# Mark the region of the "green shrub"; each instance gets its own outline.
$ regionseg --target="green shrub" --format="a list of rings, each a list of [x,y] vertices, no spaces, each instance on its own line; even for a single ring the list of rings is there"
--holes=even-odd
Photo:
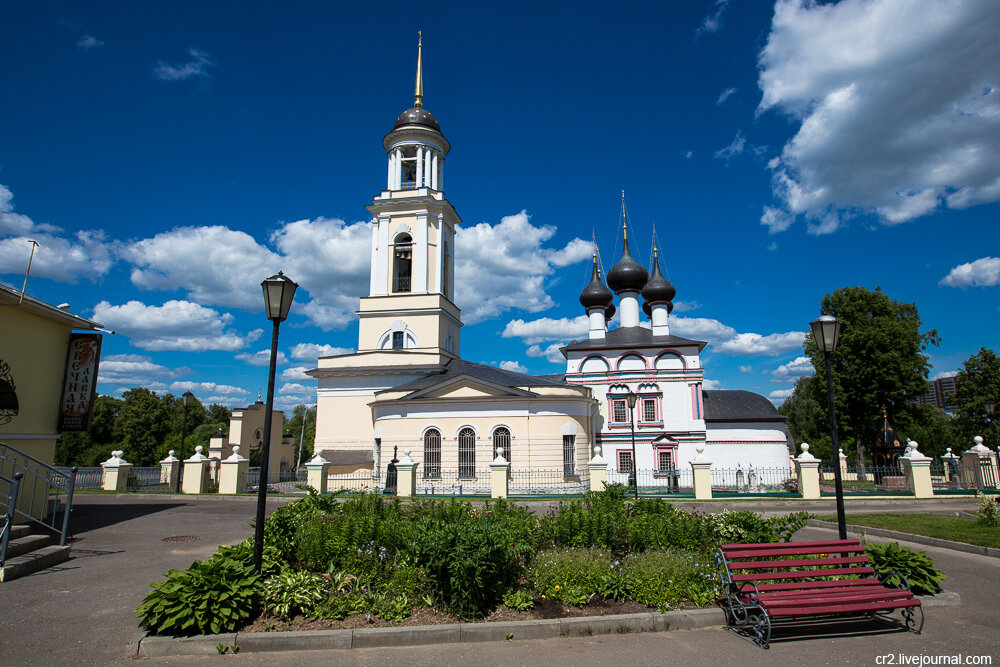
[[[312,611],[313,607],[326,598],[330,583],[325,577],[305,571],[287,571],[264,581],[263,589],[264,612],[289,620],[298,612],[307,615]]]
[[[613,557],[609,551],[595,548],[559,548],[540,552],[532,562],[527,579],[540,595],[561,601],[565,604],[573,606],[581,606],[589,602],[590,598],[602,592],[602,585],[610,574]]]
[[[169,570],[165,582],[150,584],[152,590],[136,610],[141,627],[156,635],[182,635],[213,634],[235,631],[253,617],[259,606],[261,590],[260,577],[250,568],[231,558],[214,558],[208,561],[196,562],[187,570]]]
[[[979,502],[978,512],[979,522],[983,525],[989,527],[996,527],[1000,526],[1000,508],[998,508],[997,496],[990,496],[985,494],[980,491],[976,494]]]
[[[250,537],[232,546],[221,546],[211,558],[225,560],[229,559],[237,561],[243,565],[252,568],[253,564],[254,538]],[[265,543],[262,555],[262,563],[261,574],[265,577],[274,576],[290,568],[288,563],[282,559],[281,553],[275,546]]]
[[[365,597],[353,592],[335,595],[327,598],[315,605],[308,616],[314,620],[329,619],[341,620],[352,615],[365,612],[367,608]]]
[[[358,497],[350,498],[325,513],[312,514],[298,525],[292,539],[295,560],[302,566],[315,571],[337,570],[347,567],[357,568],[358,553],[377,552],[375,556],[384,559],[407,547],[408,533],[398,499],[388,500],[377,494],[364,494]]]
[[[715,598],[717,586],[715,573],[707,557],[683,552],[659,551],[648,551],[643,553],[631,555],[624,560],[625,577],[632,587],[631,599],[663,611],[669,608],[690,604],[701,607],[711,604]]]
[[[765,519],[761,515],[751,511],[735,511],[726,510],[718,514],[708,514],[704,518],[708,525],[712,535],[713,546],[720,544],[743,543],[762,543],[784,541],[789,541],[795,532],[805,526],[811,515],[807,512],[801,512]]]
[[[308,487],[308,494],[301,499],[286,504],[273,511],[264,522],[264,545],[273,547],[279,552],[281,561],[292,561],[294,557],[294,540],[301,526],[317,516],[334,511],[337,506],[338,494],[322,495]]]
[[[623,551],[629,547],[629,516],[624,496],[625,486],[618,484],[611,484],[604,491],[587,493],[582,499],[561,503],[556,512],[548,515],[542,521],[542,529],[539,538],[540,546],[595,547]]]
[[[882,544],[866,543],[866,552],[876,572],[882,574],[895,573],[902,574],[907,580],[913,593],[920,595],[940,593],[942,589],[940,584],[945,577],[944,573],[934,567],[934,561],[923,551],[914,551],[907,547],[900,546],[897,542],[889,542]],[[899,585],[899,577],[891,577],[885,581],[890,585]]]
[[[502,600],[504,605],[512,609],[519,611],[526,611],[534,608],[534,601],[530,593],[525,590],[518,590],[504,594]]]

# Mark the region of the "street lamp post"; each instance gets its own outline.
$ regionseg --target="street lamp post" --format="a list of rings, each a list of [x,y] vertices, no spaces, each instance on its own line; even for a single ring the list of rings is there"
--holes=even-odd
[[[276,363],[279,328],[280,323],[287,318],[297,285],[280,271],[261,283],[267,317],[273,324],[266,406],[261,455],[261,464],[259,481],[254,544],[254,568],[259,574],[262,568],[264,529],[272,420]]]
[[[637,400],[636,392],[630,391],[626,396],[630,412],[630,422],[632,453],[632,467],[629,478],[629,484],[633,487],[634,493],[634,497],[638,500],[637,466],[636,449],[635,447],[634,410]]]
[[[184,451],[184,446],[186,435],[186,420],[189,405],[194,396],[190,391],[186,391],[181,397],[183,406],[182,429],[179,452],[180,452],[179,462],[174,465],[179,465],[175,491],[180,494],[181,484],[181,479],[183,471]]]
[[[994,417],[995,409],[996,405],[995,401],[991,399],[984,400],[985,413],[990,423],[993,446],[997,446],[997,442],[996,429]]]
[[[842,478],[839,457],[840,450],[833,389],[831,356],[835,351],[838,344],[842,325],[836,318],[830,315],[824,315],[810,323],[813,335],[819,350],[823,352],[825,359],[833,455],[835,459],[833,463],[834,473],[839,539],[847,539],[846,524]]]

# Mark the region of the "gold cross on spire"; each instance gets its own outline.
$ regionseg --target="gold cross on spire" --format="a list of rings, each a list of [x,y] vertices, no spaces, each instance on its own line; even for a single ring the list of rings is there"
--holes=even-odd
[[[422,74],[422,31],[418,31],[418,54],[416,78],[415,89],[415,97],[414,108],[422,108],[423,89]]]

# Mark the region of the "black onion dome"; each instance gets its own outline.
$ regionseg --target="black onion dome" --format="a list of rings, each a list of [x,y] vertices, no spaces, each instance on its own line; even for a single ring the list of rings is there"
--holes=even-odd
[[[616,306],[611,302],[605,310],[605,318],[608,322],[612,319],[616,312]]]
[[[402,112],[397,118],[394,126],[394,130],[407,126],[421,126],[435,131],[440,133],[441,131],[438,121],[432,113],[421,107],[413,107]]]
[[[645,303],[649,304],[666,302],[670,302],[676,294],[676,290],[672,284],[663,277],[659,267],[658,258],[654,255],[653,273],[649,280],[642,289],[642,296]]]
[[[650,302],[644,302],[642,308],[643,312],[649,317],[651,317],[651,307],[649,303]]]
[[[630,254],[627,238],[625,238],[622,256],[618,263],[608,272],[607,277],[608,286],[616,293],[624,291],[640,291],[648,281],[648,273],[645,268],[635,261]]]
[[[601,280],[595,256],[594,261],[592,278],[590,282],[580,295],[579,300],[586,310],[595,307],[607,307],[613,302],[613,295],[609,289],[605,286]]]
[[[674,306],[673,301],[668,301],[667,304],[667,310],[668,314],[673,312]]]

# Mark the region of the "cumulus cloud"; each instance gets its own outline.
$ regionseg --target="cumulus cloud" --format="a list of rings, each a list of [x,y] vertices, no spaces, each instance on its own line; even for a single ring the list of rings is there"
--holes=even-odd
[[[141,302],[133,300],[121,305],[113,305],[103,300],[94,307],[94,319],[130,338],[132,344],[143,349],[156,351],[161,350],[204,351],[212,350],[235,351],[245,347],[261,335],[262,329],[257,329],[243,336],[228,329],[234,316],[187,301],[170,300],[160,306],[148,306]]]
[[[152,358],[144,355],[124,354],[104,356],[100,362],[98,376],[98,383],[149,387],[153,383],[161,384],[165,380],[171,379],[183,373],[188,372],[187,369],[172,369],[153,362]]]
[[[833,233],[845,220],[860,213],[876,215],[886,225],[902,223],[931,213],[943,206],[954,209],[1000,200],[1000,39],[1000,4],[987,0],[960,2],[923,2],[919,0],[843,0],[837,4],[778,0],[766,45],[759,55],[759,85],[763,93],[757,113],[775,109],[791,117],[799,128],[770,166],[774,194],[787,218],[765,211],[762,221],[773,232],[785,230],[797,216],[806,218],[810,234]]]
[[[502,361],[499,363],[499,367],[504,370],[516,372],[521,373],[526,373],[529,369],[527,367],[516,361]]]
[[[211,382],[202,382],[174,381],[169,387],[172,392],[180,393],[189,391],[197,395],[213,394],[201,401],[204,402],[210,398],[215,399],[221,397],[231,398],[250,394],[251,392],[239,387]]]
[[[704,390],[712,390],[721,389],[723,385],[721,381],[714,379],[703,379],[702,385]]]
[[[729,87],[722,91],[719,96],[717,100],[716,105],[720,105],[724,103],[727,99],[737,92],[737,88],[733,87]]]
[[[791,361],[781,365],[771,373],[772,377],[771,381],[786,383],[792,381],[798,377],[813,374],[815,370],[809,357],[804,356],[800,356]]]
[[[672,312],[677,313],[695,310],[703,306],[697,301],[674,301],[673,303],[674,307]]]
[[[696,32],[696,37],[706,33],[717,33],[722,27],[722,19],[725,12],[728,7],[729,0],[716,0],[713,10],[702,22]]]
[[[311,387],[296,383],[285,383],[279,388],[279,393],[284,394],[303,394],[313,392],[316,390],[315,386]]]
[[[298,366],[294,367],[290,367],[283,370],[279,379],[286,381],[296,381],[300,380],[305,381],[313,381],[315,380],[304,372],[309,369],[309,367],[303,366]]]
[[[805,337],[805,332],[788,332],[786,333],[777,333],[764,336],[756,333],[739,333],[731,339],[720,344],[717,348],[719,352],[742,356],[755,356],[759,355],[774,356],[801,348]]]
[[[564,344],[554,343],[543,348],[539,345],[532,345],[527,348],[525,352],[527,356],[535,358],[544,358],[552,363],[559,364],[565,364],[565,358],[559,350]]]
[[[586,336],[589,329],[589,319],[585,314],[574,318],[541,318],[537,320],[527,321],[520,319],[513,320],[508,323],[501,335],[505,338],[521,338],[525,344],[532,345],[549,341],[562,341],[566,342]]]
[[[773,391],[768,394],[768,398],[776,405],[781,405],[785,400],[791,396],[794,390],[790,388],[789,389],[777,390]]]
[[[270,362],[270,349],[266,349],[251,353],[243,353],[235,355],[236,359],[254,366],[268,366]],[[276,360],[276,364],[282,365],[288,363],[287,357],[283,351],[279,351]]]
[[[1000,284],[1000,258],[994,257],[984,257],[971,262],[959,265],[951,269],[947,276],[942,279],[939,284],[946,286],[963,288],[971,286],[987,287]]]
[[[548,225],[534,226],[525,210],[515,215],[505,216],[496,226],[483,222],[471,227],[460,228],[456,236],[456,282],[463,287],[456,296],[458,305],[463,311],[463,322],[470,324],[496,317],[514,308],[534,313],[550,308],[555,304],[546,290],[554,270],[591,257],[592,245],[579,239],[574,239],[561,248],[548,248],[543,245],[556,234],[556,228]]]
[[[738,369],[740,373],[747,374],[752,373],[754,368],[750,365],[741,365]]]
[[[84,51],[89,51],[93,49],[98,49],[104,47],[104,42],[92,35],[88,34],[80,38],[75,44]]]
[[[153,70],[154,76],[160,80],[169,81],[181,81],[197,77],[209,77],[209,68],[215,65],[205,52],[195,48],[189,48],[186,53],[191,58],[185,62],[175,64],[171,64],[164,61],[159,61]]]
[[[728,164],[732,158],[744,152],[746,148],[746,140],[741,131],[738,130],[730,144],[719,150],[715,151],[714,156],[719,159],[723,160]]]
[[[671,333],[679,336],[712,342],[720,342],[730,339],[736,335],[736,330],[714,319],[708,318],[670,317]]]
[[[295,345],[291,350],[290,355],[292,359],[303,361],[316,361],[319,357],[334,356],[354,353],[353,348],[347,348],[337,347],[327,344],[301,343]]]
[[[935,373],[931,375],[930,380],[935,380],[954,377],[958,374],[958,370],[952,370],[950,371],[942,371]]]

